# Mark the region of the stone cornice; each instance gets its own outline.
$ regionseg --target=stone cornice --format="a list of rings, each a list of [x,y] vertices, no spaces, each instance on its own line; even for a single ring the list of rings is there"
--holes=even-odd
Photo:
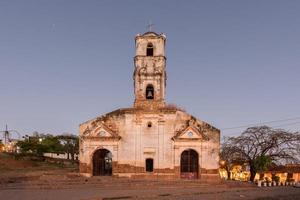
[[[96,136],[98,137],[94,136],[81,136],[80,138],[84,140],[88,140],[99,141],[118,141],[122,138],[120,136],[108,137],[104,137]]]
[[[162,33],[160,34],[157,33],[152,31],[148,31],[148,32],[143,33],[145,34],[137,34],[135,38],[136,41],[138,38],[146,38],[144,37],[151,38],[163,38],[161,39],[166,40],[166,35]]]
[[[134,60],[135,60],[140,57],[145,58],[146,57],[150,59],[151,57],[152,59],[155,58],[153,59],[158,58],[162,58],[166,60],[168,59],[164,56],[162,55],[155,55],[150,57],[145,55],[136,55],[135,57],[134,55]]]

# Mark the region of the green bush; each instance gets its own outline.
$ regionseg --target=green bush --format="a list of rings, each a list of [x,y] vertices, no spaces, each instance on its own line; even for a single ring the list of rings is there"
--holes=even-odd
[[[278,183],[279,181],[280,183],[280,177],[279,176],[275,176],[274,179],[274,181]]]
[[[272,181],[274,181],[278,183],[279,181],[280,183],[280,177],[275,175],[272,175]]]

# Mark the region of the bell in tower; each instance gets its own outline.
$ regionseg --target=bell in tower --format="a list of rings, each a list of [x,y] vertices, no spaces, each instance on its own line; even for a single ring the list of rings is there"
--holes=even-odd
[[[142,35],[138,34],[135,39],[136,49],[136,54],[134,58],[135,69],[134,74],[134,83],[135,101],[134,106],[136,107],[148,109],[148,108],[153,109],[165,106],[165,98],[166,76],[165,66],[166,68],[165,48],[166,36],[163,34],[159,34],[150,31],[143,34]]]
[[[149,85],[148,87],[147,85],[146,92],[146,99],[150,99],[148,100],[153,99],[154,99],[154,91],[153,86]]]

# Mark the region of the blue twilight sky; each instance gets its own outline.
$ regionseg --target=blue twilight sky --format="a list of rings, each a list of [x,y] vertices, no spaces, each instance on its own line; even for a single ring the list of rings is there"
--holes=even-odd
[[[208,122],[222,130],[223,135],[236,135],[246,128],[222,129],[262,122],[293,118],[268,125],[294,130],[300,130],[300,1],[290,0],[212,1],[165,1],[137,1],[63,0],[1,0],[0,8],[0,130],[4,129],[6,124],[12,129],[16,129],[23,135],[34,131],[57,134],[64,132],[78,133],[78,124],[118,108],[132,106],[134,98],[133,93],[133,75],[134,38],[136,34],[146,32],[149,19],[155,24],[154,31],[167,34],[167,103],[176,103],[198,118]]]

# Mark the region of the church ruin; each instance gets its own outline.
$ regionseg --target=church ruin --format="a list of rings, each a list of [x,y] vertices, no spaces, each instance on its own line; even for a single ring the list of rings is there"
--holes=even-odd
[[[143,178],[158,178],[177,179],[181,178],[192,179],[200,179],[206,181],[215,181],[220,179],[218,174],[219,162],[220,132],[218,129],[203,121],[199,120],[179,108],[175,106],[168,106],[165,101],[166,85],[166,61],[165,52],[166,36],[163,34],[158,34],[150,31],[135,37],[135,42],[136,54],[134,58],[134,75],[133,73],[135,99],[133,107],[129,108],[122,108],[88,121],[80,125],[80,174],[87,176],[95,176],[110,175],[122,177]]]

